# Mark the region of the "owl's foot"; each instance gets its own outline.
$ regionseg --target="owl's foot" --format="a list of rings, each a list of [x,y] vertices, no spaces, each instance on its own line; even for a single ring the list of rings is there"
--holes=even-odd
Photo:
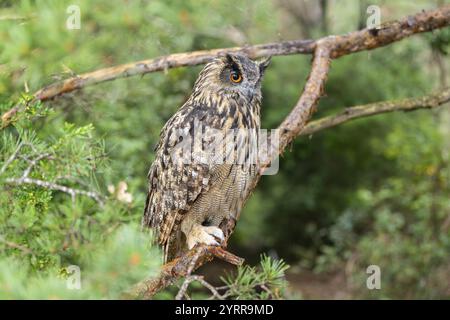
[[[221,229],[217,227],[213,226],[204,226],[195,224],[187,236],[187,244],[189,249],[191,249],[197,244],[215,245],[219,246],[220,244],[216,239],[217,237],[220,241],[224,240],[224,235]]]

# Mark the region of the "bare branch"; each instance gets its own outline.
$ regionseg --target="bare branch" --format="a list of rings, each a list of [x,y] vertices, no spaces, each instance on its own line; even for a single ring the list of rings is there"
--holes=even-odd
[[[23,159],[29,164],[22,174],[20,178],[6,178],[4,181],[8,184],[20,185],[27,184],[36,185],[47,189],[64,192],[72,196],[72,200],[75,200],[76,195],[83,195],[94,199],[100,206],[104,206],[104,197],[97,192],[78,189],[69,187],[53,182],[46,181],[29,177],[30,173],[39,162],[44,159],[52,159],[52,153],[44,153],[38,154],[32,159],[32,155],[26,156],[19,153],[24,146],[30,147],[34,153],[38,152],[33,144],[21,141],[10,157],[8,158],[0,169],[0,175],[6,172],[9,165],[15,160],[19,158]],[[63,179],[71,179],[69,175],[64,177],[57,177],[56,180]]]
[[[123,295],[126,297],[138,297],[144,299],[150,299],[155,293],[172,284],[179,278],[187,276],[193,260],[196,260],[194,270],[198,268],[215,257],[236,265],[242,265],[244,260],[228,252],[221,247],[200,245],[188,251],[180,257],[162,266],[160,273],[157,277],[143,280]],[[196,257],[198,249],[200,252],[199,258]]]
[[[50,153],[45,153],[38,155],[35,159],[31,160],[27,159],[28,163],[29,161],[29,166],[27,167],[23,173],[22,178],[24,178],[28,177],[31,172],[40,160],[47,158],[51,156]]]
[[[213,299],[214,298],[218,300],[223,300],[227,298],[227,294],[221,295],[218,291],[218,289],[206,281],[203,276],[194,275],[190,275],[189,278],[191,282],[196,281],[197,281],[210,291],[212,295],[209,299]]]
[[[17,249],[21,251],[26,254],[33,254],[33,251],[30,249],[22,245],[6,240],[1,234],[0,236],[0,242],[11,248]]]
[[[274,150],[275,154],[271,157],[267,163],[261,165],[260,173],[262,173],[265,168],[270,165],[270,161],[274,158],[283,153],[287,146],[298,136],[300,132],[309,120],[315,111],[320,98],[323,94],[325,84],[331,63],[330,52],[330,46],[327,40],[323,40],[317,45],[312,64],[311,71],[302,93],[297,103],[290,113],[280,125],[278,128],[280,131],[280,138],[278,150]]]
[[[197,263],[202,253],[201,246],[193,249],[195,253],[194,257],[192,259],[189,263],[189,267],[185,276],[185,280],[176,297],[176,300],[180,300],[186,293],[189,284],[194,281],[198,281],[212,292],[214,296],[220,299],[224,299],[215,289],[215,288],[204,280],[203,277],[191,275],[193,271],[197,268]],[[232,254],[219,247],[214,246],[210,246],[207,250],[209,250],[209,253],[216,257],[235,265],[242,265],[244,261],[243,259]]]
[[[47,101],[65,93],[67,93],[93,85],[122,78],[167,70],[173,68],[198,65],[208,63],[211,59],[229,52],[239,52],[247,54],[250,58],[256,58],[266,56],[270,56],[296,54],[307,54],[313,51],[315,44],[314,40],[294,40],[276,43],[272,43],[250,46],[204,50],[182,53],[173,54],[126,64],[105,68],[75,76],[62,81],[51,84],[41,89],[34,93],[35,101]],[[0,128],[5,128],[10,124],[16,114],[26,107],[22,104],[18,104],[3,114],[1,118],[2,123]]]
[[[62,185],[46,181],[22,176],[23,177],[17,178],[9,178],[5,179],[5,183],[13,184],[17,185],[28,184],[39,186],[48,189],[52,190],[59,191],[69,194],[74,200],[76,195],[83,195],[91,198],[98,202],[100,206],[104,205],[103,197],[99,194],[93,191],[89,191],[78,189],[72,188]]]
[[[415,34],[442,28],[450,25],[450,5],[444,5],[437,9],[421,12],[401,20],[383,24],[380,29],[365,29],[343,35],[331,36],[317,40],[297,40],[242,47],[225,48],[173,54],[103,69],[75,76],[60,82],[55,83],[37,91],[34,95],[36,100],[45,101],[65,93],[71,92],[89,86],[111,80],[165,70],[172,68],[203,64],[215,57],[230,52],[242,52],[253,58],[265,56],[271,56],[295,54],[310,54],[314,52],[317,43],[326,39],[333,43],[330,54],[331,58],[335,58],[364,50],[369,50],[390,44]],[[8,126],[16,114],[23,109],[24,105],[18,104],[3,114],[1,128]]]
[[[0,175],[4,173],[9,165],[16,159],[17,159],[19,153],[21,149],[24,145],[24,143],[22,142],[20,142],[15,150],[10,157],[6,160],[4,164],[0,170]]]
[[[185,280],[176,296],[175,300],[180,300],[185,296],[189,283],[193,281],[188,277],[191,276],[191,275],[200,256],[201,252],[200,248],[196,248],[195,254],[193,258],[189,263],[189,266]]]
[[[393,101],[385,101],[347,108],[338,114],[322,118],[308,123],[300,133],[301,136],[306,135],[310,135],[321,130],[336,126],[348,121],[359,118],[366,117],[383,113],[387,113],[397,111],[412,111],[420,109],[428,109],[435,108],[450,101],[450,87],[442,91],[432,94],[417,98],[411,98]]]

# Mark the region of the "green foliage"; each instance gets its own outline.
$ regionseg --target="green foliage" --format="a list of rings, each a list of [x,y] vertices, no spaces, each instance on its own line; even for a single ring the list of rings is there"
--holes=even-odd
[[[248,265],[239,267],[236,274],[230,274],[226,277],[223,277],[222,280],[228,288],[225,294],[228,298],[243,300],[244,299],[279,299],[283,297],[284,291],[287,285],[285,278],[285,271],[290,267],[282,260],[276,260],[262,254],[259,268],[252,267]]]
[[[330,236],[333,244],[323,248],[324,255],[319,259],[318,270],[334,265],[338,256],[342,255],[351,261],[360,272],[351,273],[351,280],[356,291],[371,297],[392,298],[437,298],[447,295],[449,287],[444,275],[448,273],[450,245],[450,231],[446,209],[450,204],[448,196],[450,189],[449,179],[450,169],[442,155],[441,149],[444,142],[438,132],[429,129],[433,124],[422,121],[419,126],[405,123],[388,134],[383,146],[384,153],[393,161],[397,175],[384,180],[376,189],[359,188],[351,205],[330,229]],[[364,268],[372,264],[380,266],[382,274],[382,290],[369,293],[365,287],[365,279]]]
[[[151,150],[163,124],[187,95],[198,69],[180,69],[139,79],[118,80],[79,92],[74,98],[68,97],[45,103],[35,102],[29,93],[47,84],[88,70],[169,53],[233,43],[226,39],[227,26],[222,22],[232,19],[238,23],[249,17],[247,10],[236,13],[232,4],[215,2],[217,13],[213,19],[205,23],[204,7],[207,2],[193,1],[176,1],[177,11],[164,2],[137,2],[111,7],[109,1],[63,1],[41,0],[7,4],[1,11],[3,16],[20,16],[0,25],[0,60],[9,62],[0,69],[0,113],[18,104],[26,105],[25,111],[15,116],[13,126],[1,132],[0,177],[0,256],[2,273],[8,280],[4,298],[116,298],[134,282],[144,279],[160,260],[159,252],[152,249],[146,253],[135,246],[147,244],[149,240],[119,226],[140,221],[146,188],[146,172],[152,159]],[[83,291],[67,291],[64,278],[66,265],[80,265],[83,275]],[[98,199],[78,193],[74,195],[60,190],[27,183],[12,183],[11,179],[20,179],[29,168],[28,178],[43,181],[73,189],[98,194]],[[82,30],[69,30],[65,26],[67,16],[66,9],[69,4],[81,6]],[[260,7],[250,4],[257,19],[273,20],[268,5],[260,1]],[[249,22],[247,36],[257,39],[261,32]],[[138,265],[130,269],[130,260]],[[124,184],[129,189],[120,190]],[[120,191],[128,197],[121,197]]]
[[[41,140],[35,132],[31,130],[18,128],[13,132],[2,132],[2,143],[0,147],[2,152],[1,164],[4,171],[0,177],[1,181],[5,183],[0,196],[0,233],[9,241],[23,245],[33,252],[29,257],[31,265],[38,269],[43,269],[47,266],[57,264],[59,257],[54,253],[60,253],[68,257],[73,248],[77,248],[80,242],[91,242],[101,235],[89,232],[82,227],[98,220],[97,216],[103,214],[89,200],[77,198],[72,200],[70,195],[64,195],[36,185],[24,184],[17,187],[8,183],[8,179],[18,179],[29,169],[29,178],[49,181],[78,189],[81,184],[85,189],[94,184],[93,167],[101,165],[102,148],[92,139],[91,134],[93,130],[92,124],[82,127],[67,124],[56,130],[54,136]],[[11,254],[20,255],[20,251],[5,247],[6,252]],[[36,160],[35,166],[30,163]],[[8,166],[8,159],[12,159]],[[93,228],[97,229],[94,223]]]
[[[284,261],[272,258],[262,253],[258,266],[251,266],[247,264],[239,267],[231,272],[226,272],[225,276],[221,276],[216,287],[205,281],[202,276],[190,280],[186,294],[192,299],[224,299],[253,300],[282,299],[286,298],[288,294],[286,289],[288,285],[285,274],[289,267]],[[165,299],[172,299],[178,295],[179,291],[186,279],[179,279],[177,287],[170,287],[158,293],[154,298],[162,300]]]
[[[110,1],[27,0],[1,2],[0,9],[0,65],[0,113],[19,103],[27,104],[26,110],[15,117],[14,126],[0,131],[0,286],[8,288],[3,298],[114,298],[135,280],[142,279],[157,267],[161,255],[154,250],[133,249],[141,235],[120,227],[140,222],[147,189],[146,173],[153,158],[152,151],[163,125],[188,96],[200,67],[171,69],[166,72],[106,82],[45,103],[34,103],[30,94],[50,83],[87,71],[176,52],[297,39],[301,28],[292,14],[276,1],[122,1],[112,6]],[[448,212],[450,181],[448,132],[450,117],[445,107],[440,110],[378,116],[356,121],[297,140],[280,161],[280,171],[276,176],[264,177],[242,213],[231,245],[248,260],[257,260],[260,252],[273,251],[290,263],[321,272],[332,270],[353,270],[348,275],[355,297],[406,298],[448,297],[449,245],[450,241]],[[412,38],[384,48],[356,54],[334,61],[317,117],[340,111],[344,107],[388,99],[419,96],[437,88],[444,77],[436,66],[436,56],[445,62],[450,42],[448,29]],[[263,128],[275,128],[296,102],[309,69],[310,56],[293,55],[274,58],[263,82]],[[282,263],[263,257],[261,268],[244,267],[233,277],[225,278],[234,298],[269,297],[258,283],[268,284],[276,298],[285,268]],[[357,0],[348,0],[345,4],[330,1],[327,33],[336,34],[355,30],[365,18]],[[434,6],[432,1],[379,1],[370,2],[382,7],[382,21],[394,19]],[[98,198],[25,183],[12,183],[11,179],[20,179],[36,158],[28,177],[96,194]],[[63,268],[73,264],[82,267],[83,291],[66,290]],[[382,272],[382,290],[369,292],[365,287],[366,267],[372,264],[380,265]],[[81,30],[66,29],[67,5],[81,6]],[[127,270],[131,256],[142,258],[134,270]],[[324,30],[312,23],[312,35],[323,34]],[[129,239],[126,246],[116,245],[120,236]],[[8,162],[17,149],[17,156]]]
[[[101,243],[97,243],[95,248],[83,262],[83,266],[79,266],[80,270],[79,279],[81,283],[80,288],[73,287],[75,275],[64,268],[60,269],[56,268],[49,269],[46,274],[40,273],[30,276],[27,266],[15,259],[9,258],[0,262],[0,299],[95,299],[110,298],[114,299],[125,297],[126,292],[134,284],[143,279],[156,275],[161,264],[159,248],[148,246],[152,241],[151,237],[145,235],[134,226],[124,226],[119,229],[107,240]]]

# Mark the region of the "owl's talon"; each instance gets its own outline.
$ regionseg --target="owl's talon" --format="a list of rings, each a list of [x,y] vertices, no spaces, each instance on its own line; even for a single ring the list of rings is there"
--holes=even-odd
[[[210,227],[206,227],[208,233],[221,240],[222,241],[224,240],[224,236],[223,232],[220,228],[212,226],[208,226]]]
[[[188,248],[191,249],[197,244],[213,245],[217,246],[221,245],[216,239],[216,238],[223,242],[224,236],[222,230],[219,228],[214,226],[210,226],[194,225],[190,233],[188,234],[187,239]]]

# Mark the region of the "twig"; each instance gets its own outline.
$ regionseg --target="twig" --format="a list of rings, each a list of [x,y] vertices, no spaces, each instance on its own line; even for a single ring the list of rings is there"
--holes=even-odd
[[[190,282],[197,281],[211,292],[212,296],[208,299],[211,299],[215,298],[219,300],[223,300],[227,298],[228,295],[226,293],[223,295],[222,295],[218,292],[218,288],[215,287],[206,281],[203,276],[196,275],[192,275],[188,277],[190,281]]]
[[[180,289],[176,296],[176,300],[180,300],[185,296],[188,286],[191,281],[189,277],[193,271],[198,260],[200,256],[201,251],[199,247],[194,250],[196,250],[195,254],[191,261],[190,260],[189,267],[187,272],[187,276]]]
[[[11,14],[10,15],[6,15],[0,16],[0,21],[14,20],[18,20],[21,21],[30,19],[36,17],[33,15],[27,16],[23,16]]]
[[[13,161],[19,157],[19,156],[29,163],[28,167],[24,171],[21,177],[17,178],[6,178],[4,181],[9,184],[21,185],[24,184],[30,184],[53,190],[59,191],[67,193],[71,195],[73,202],[76,195],[83,195],[91,198],[95,200],[101,206],[105,205],[104,204],[103,196],[96,192],[83,190],[75,188],[71,188],[57,183],[31,178],[29,176],[34,167],[38,164],[37,163],[43,159],[52,157],[50,153],[46,153],[38,154],[35,158],[30,160],[30,157],[20,156],[19,154],[20,150],[25,146],[29,146],[36,154],[37,150],[32,144],[24,142],[20,142],[15,150],[10,157],[6,160],[4,164],[0,170],[0,175],[4,173],[8,167]],[[67,179],[69,177],[63,177]]]
[[[261,284],[260,286],[263,290],[269,294],[271,298],[275,297],[275,296],[271,290],[265,285],[267,284]]]
[[[27,178],[31,172],[32,170],[40,160],[50,157],[52,155],[49,153],[45,153],[38,155],[35,159],[31,160],[27,159],[28,163],[29,161],[29,166],[27,167],[23,173],[22,178]]]
[[[30,249],[22,245],[6,240],[1,234],[0,236],[0,242],[4,243],[7,246],[12,248],[17,249],[21,251],[26,254],[33,254],[33,251]]]
[[[221,248],[214,246],[207,246],[201,245],[188,251],[181,256],[162,266],[159,275],[153,278],[146,279],[137,284],[127,292],[123,294],[125,298],[135,297],[143,299],[149,299],[158,291],[174,283],[177,279],[188,275],[189,267],[192,266],[192,261],[196,259],[194,270],[208,261],[212,260],[214,256],[224,260],[230,263],[238,263],[235,265],[242,265],[244,259],[238,257]],[[197,250],[200,250],[200,255],[198,259],[196,258]]]
[[[89,191],[73,188],[58,184],[42,180],[25,177],[21,177],[19,178],[9,178],[5,179],[6,183],[18,185],[27,184],[35,185],[52,190],[60,191],[69,194],[74,200],[76,195],[83,195],[91,198],[98,202],[100,206],[104,206],[104,202],[101,195],[93,191]]]
[[[425,108],[435,108],[450,101],[450,87],[440,92],[417,98],[411,98],[394,101],[388,101],[378,102],[360,106],[350,107],[335,115],[328,116],[312,122],[308,123],[300,133],[301,136],[306,135],[310,135],[321,130],[334,127],[348,121],[359,118],[366,117],[383,113],[387,113],[397,111],[412,111]]]
[[[181,288],[176,297],[177,300],[181,300],[182,296],[187,297],[190,299],[186,292],[188,287],[192,282],[197,281],[204,287],[210,291],[212,295],[207,300],[215,299],[220,300],[224,300],[231,296],[232,292],[229,290],[235,286],[235,284],[222,286],[218,287],[215,287],[205,280],[203,276],[199,275],[187,275],[185,278],[182,289]],[[269,294],[270,299],[276,299],[280,297],[270,289],[265,282],[255,284],[251,286],[254,288],[260,288]],[[220,294],[218,290],[226,290],[224,294]]]
[[[244,259],[233,254],[225,250],[221,247],[211,246],[208,250],[212,255],[216,257],[233,265],[238,266],[242,265],[244,263]]]
[[[280,125],[278,128],[281,133],[279,148],[276,152],[276,156],[282,153],[286,148],[300,132],[316,110],[316,107],[320,99],[324,92],[324,88],[331,62],[330,53],[331,55],[330,45],[326,40],[318,44],[312,63],[311,70],[303,91],[297,103],[290,113]]]
[[[19,153],[24,146],[27,146],[31,148],[33,152],[37,153],[37,151],[34,145],[30,143],[21,141],[18,145],[17,147],[10,157],[6,160],[4,164],[0,170],[0,175],[4,173],[9,165],[15,160],[19,157]],[[50,154],[46,153],[42,155],[33,160],[30,160],[27,158],[24,159],[30,163],[30,167],[25,170],[23,177],[28,176],[31,170],[36,164],[39,161],[46,157],[50,156]]]
[[[450,5],[444,5],[437,9],[421,12],[401,20],[383,24],[381,29],[365,29],[343,35],[331,36],[317,40],[297,40],[251,46],[215,49],[173,54],[152,59],[115,66],[79,75],[50,85],[37,91],[34,95],[36,100],[45,101],[65,93],[71,92],[92,85],[121,78],[165,70],[172,68],[197,65],[206,63],[216,56],[229,52],[242,52],[253,58],[282,55],[297,54],[310,54],[314,52],[318,42],[328,41],[333,43],[330,54],[331,58],[336,58],[349,54],[365,50],[369,50],[380,47],[405,38],[417,33],[427,32],[436,29],[442,28],[450,25]],[[16,114],[23,109],[24,105],[18,104],[3,114],[1,128],[8,126]]]
[[[6,160],[4,164],[0,170],[0,175],[4,173],[9,165],[16,159],[21,149],[24,145],[24,143],[22,142],[20,142],[17,147],[16,149],[10,157]]]

